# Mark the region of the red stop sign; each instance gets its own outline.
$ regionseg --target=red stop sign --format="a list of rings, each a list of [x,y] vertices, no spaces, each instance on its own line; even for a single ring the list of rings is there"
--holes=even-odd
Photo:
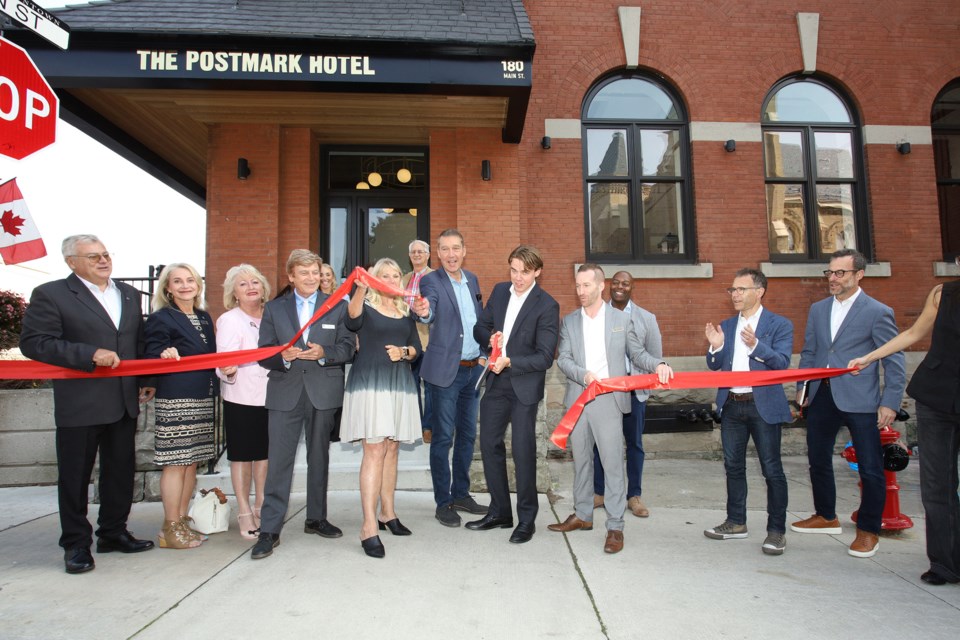
[[[0,37],[0,154],[19,160],[55,142],[59,103],[58,98],[24,49]]]

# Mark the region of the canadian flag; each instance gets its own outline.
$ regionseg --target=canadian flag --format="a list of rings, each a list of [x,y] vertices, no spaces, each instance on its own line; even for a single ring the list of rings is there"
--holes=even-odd
[[[0,253],[6,265],[24,262],[45,256],[47,253],[39,232],[31,217],[21,193],[14,178],[0,185]]]

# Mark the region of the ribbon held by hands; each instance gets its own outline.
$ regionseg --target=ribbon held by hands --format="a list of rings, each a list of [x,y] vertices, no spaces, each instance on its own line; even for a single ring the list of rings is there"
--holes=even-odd
[[[269,358],[293,346],[308,328],[327,313],[350,292],[355,281],[359,281],[369,287],[391,295],[404,296],[406,292],[374,277],[361,267],[357,267],[315,312],[308,323],[302,327],[287,344],[263,348],[180,357],[179,361],[175,359],[152,359],[122,360],[116,368],[98,367],[89,372],[28,360],[0,361],[0,379],[75,379],[132,376],[146,376],[218,368],[255,362]]]
[[[567,439],[578,421],[586,405],[600,395],[616,391],[627,392],[639,390],[715,388],[750,387],[836,377],[856,370],[855,368],[841,369],[826,368],[822,369],[805,369],[743,372],[739,371],[724,371],[688,372],[678,373],[666,384],[660,383],[656,374],[617,377],[591,382],[565,414],[551,435],[550,440],[561,449],[566,448]]]

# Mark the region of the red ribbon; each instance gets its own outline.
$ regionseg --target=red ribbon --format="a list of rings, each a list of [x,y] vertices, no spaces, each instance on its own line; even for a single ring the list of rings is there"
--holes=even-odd
[[[848,373],[856,369],[827,369],[809,369],[741,372],[737,371],[707,372],[688,372],[678,373],[666,384],[661,384],[656,374],[610,378],[592,382],[581,394],[560,421],[549,439],[561,449],[565,448],[569,436],[579,419],[585,406],[599,395],[617,391],[677,389],[751,387],[834,377]]]
[[[20,361],[0,361],[0,379],[73,379],[130,376],[144,376],[210,369],[250,363],[268,358],[294,345],[307,328],[331,310],[335,304],[348,295],[355,281],[388,294],[403,297],[406,292],[372,276],[361,267],[357,267],[315,312],[309,322],[285,345],[244,350],[181,357],[181,359],[152,359],[124,360],[115,368],[97,367],[92,373],[28,360]]]

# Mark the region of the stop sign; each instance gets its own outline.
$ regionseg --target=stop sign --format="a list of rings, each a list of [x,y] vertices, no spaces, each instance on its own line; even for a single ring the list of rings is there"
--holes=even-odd
[[[19,160],[55,142],[59,103],[56,95],[43,77],[25,50],[0,37],[0,154]]]

